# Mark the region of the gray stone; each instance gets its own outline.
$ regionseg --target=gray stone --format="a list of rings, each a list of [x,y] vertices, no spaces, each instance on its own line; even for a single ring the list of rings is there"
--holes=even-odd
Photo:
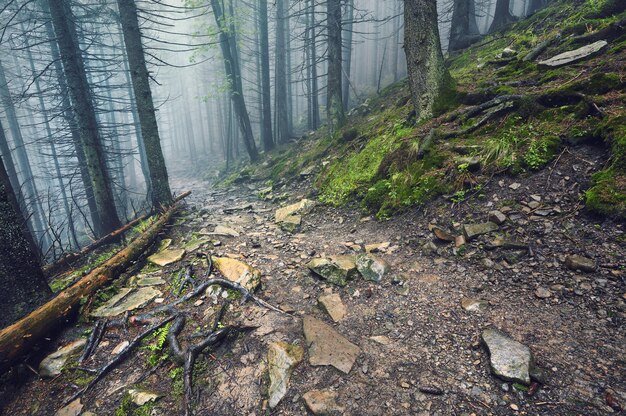
[[[490,211],[488,215],[489,221],[499,225],[503,224],[506,220],[507,219],[506,215],[501,212],[497,210],[492,210],[494,211]]]
[[[229,237],[239,237],[240,235],[241,234],[232,228],[224,225],[217,225],[214,230],[213,235]]]
[[[376,282],[380,282],[389,271],[391,266],[385,261],[370,254],[357,256],[356,265],[357,269],[364,279]]]
[[[498,225],[493,222],[485,222],[487,223],[471,224],[465,224],[463,227],[463,231],[465,236],[468,241],[473,239],[481,235],[486,234],[498,230]]]
[[[540,66],[551,67],[553,68],[563,66],[577,62],[595,55],[601,52],[608,44],[604,39],[577,49],[565,52],[551,58],[538,63]]]
[[[356,266],[356,260],[354,256],[335,256],[328,258],[316,258],[310,261],[306,266],[313,272],[331,283],[341,286],[346,286],[348,281],[354,279],[358,274]]]
[[[55,413],[55,416],[80,416],[83,408],[83,405],[79,399],[75,399],[66,406],[62,408]]]
[[[301,224],[302,219],[301,215],[291,215],[286,217],[283,221],[279,223],[280,228],[284,231],[291,233],[293,233],[298,230]]]
[[[533,373],[535,366],[534,359],[532,353],[528,347],[512,339],[496,329],[487,329],[482,332],[481,337],[489,352],[490,356],[490,366],[493,374],[504,380],[529,385],[531,381],[531,373]]]
[[[336,392],[329,390],[315,390],[307,392],[302,396],[308,409],[316,416],[336,416],[343,415],[345,411],[344,407],[339,406],[336,401],[338,396]]]
[[[76,352],[86,344],[86,339],[79,339],[62,347],[53,353],[45,357],[41,362],[39,366],[39,375],[42,377],[54,377],[61,374],[62,369],[72,354]]]
[[[303,327],[306,343],[308,347],[309,359],[310,364],[314,366],[331,365],[346,374],[349,373],[360,352],[360,348],[352,343],[328,325],[321,321],[310,316],[305,316],[303,320]]]
[[[91,313],[92,316],[97,317],[109,317],[118,315],[122,313],[144,307],[155,298],[162,295],[162,292],[152,287],[148,286],[149,287],[131,288],[122,288],[119,293],[103,305]]]
[[[461,305],[463,309],[469,312],[474,312],[486,310],[488,306],[488,302],[482,300],[464,297],[461,301]]]
[[[538,287],[535,292],[535,295],[537,298],[544,299],[548,298],[552,296],[552,293],[547,289],[543,287]]]
[[[138,406],[142,406],[150,402],[158,400],[162,395],[148,391],[144,390],[134,389],[130,389],[128,392],[129,395],[134,404]]]
[[[333,320],[333,321],[338,322],[344,318],[347,312],[346,308],[338,294],[333,293],[331,294],[326,294],[319,297],[318,302],[321,307],[326,311]]]
[[[586,272],[593,272],[596,270],[596,266],[595,262],[591,259],[578,255],[568,255],[565,260],[566,267],[572,270],[578,270]]]
[[[301,362],[304,356],[304,350],[299,346],[289,344],[285,342],[274,342],[269,345],[268,354],[268,361],[270,384],[268,389],[269,399],[269,404],[270,408],[276,407],[280,401],[284,397],[287,392],[289,381],[294,368]]]

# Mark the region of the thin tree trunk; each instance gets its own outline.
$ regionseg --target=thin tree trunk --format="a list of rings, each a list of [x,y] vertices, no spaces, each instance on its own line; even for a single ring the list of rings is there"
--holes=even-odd
[[[343,60],[344,64],[343,69],[344,75],[342,87],[343,89],[343,102],[344,110],[348,111],[350,102],[350,91],[349,86],[351,74],[352,58],[353,23],[354,17],[354,0],[346,0],[346,24],[344,29],[345,35],[345,39],[343,51]]]
[[[496,8],[494,14],[494,18],[489,29],[489,33],[492,33],[512,23],[516,20],[514,16],[510,13],[510,8],[512,0],[497,0],[496,4]]]
[[[290,138],[287,103],[286,48],[285,31],[286,13],[284,0],[276,0],[276,43],[275,54],[276,58],[275,65],[275,99],[276,107],[275,111],[276,117],[276,134],[278,143],[284,143]]]
[[[341,4],[340,0],[327,0],[327,25],[328,47],[328,68],[327,91],[327,121],[330,134],[334,134],[345,122],[345,116],[342,101],[342,61],[341,56],[342,52],[341,19]]]
[[[268,9],[267,0],[259,0],[259,21],[260,43],[261,77],[261,84],[260,84],[262,100],[261,105],[262,110],[261,127],[261,135],[264,148],[266,152],[274,148],[274,142],[272,128],[271,97],[270,70],[269,47],[268,22]]]
[[[316,5],[315,0],[310,0],[311,20],[310,19],[311,43],[311,83],[312,97],[313,125],[313,130],[317,129],[320,125],[319,100],[318,76],[317,65],[317,42],[315,14]]]
[[[66,0],[47,0],[50,10],[69,91],[76,115],[86,161],[90,173],[94,195],[101,223],[100,231],[106,235],[120,227],[120,221],[116,211],[110,181],[106,167],[106,163],[94,107],[77,38],[74,16]]]
[[[168,180],[168,175],[161,147],[160,139],[150,84],[150,77],[146,65],[138,20],[137,9],[134,0],[117,0],[130,71],[137,107],[150,175],[152,190],[151,200],[154,207],[168,205],[173,200]]]

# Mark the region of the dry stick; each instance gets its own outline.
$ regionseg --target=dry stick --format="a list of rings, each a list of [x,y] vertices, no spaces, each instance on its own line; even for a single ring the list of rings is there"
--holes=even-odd
[[[92,388],[116,366],[124,360],[129,353],[141,343],[143,339],[149,335],[154,331],[164,326],[175,318],[175,316],[171,316],[150,327],[132,340],[127,347],[126,347],[107,364],[101,368],[96,376],[87,386],[80,390],[64,403],[67,404],[71,402],[80,396],[88,392]]]
[[[97,347],[100,342],[105,331],[107,326],[107,319],[101,319],[96,322],[86,345],[84,351],[79,360],[78,363],[81,364],[90,357]]]
[[[0,373],[8,367],[29,348],[49,333],[52,328],[63,320],[80,303],[82,299],[90,296],[111,280],[117,277],[123,272],[137,259],[141,256],[154,240],[163,226],[167,223],[178,208],[176,203],[142,234],[112,258],[96,268],[89,274],[70,287],[61,292],[55,297],[18,321],[0,331]]]

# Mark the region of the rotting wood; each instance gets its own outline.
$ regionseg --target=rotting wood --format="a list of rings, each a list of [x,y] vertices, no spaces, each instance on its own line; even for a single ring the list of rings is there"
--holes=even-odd
[[[179,207],[179,203],[175,203],[163,213],[159,219],[127,246],[106,262],[97,267],[93,271],[46,303],[18,321],[0,331],[0,373],[4,372],[13,363],[29,348],[49,333],[51,329],[61,323],[80,302],[84,298],[88,297],[108,282],[117,277],[123,272],[148,249],[159,234],[163,227],[167,224]]]
[[[131,221],[122,227],[103,237],[83,248],[80,251],[68,253],[55,262],[44,266],[43,269],[44,273],[49,276],[56,274],[87,254],[98,248],[108,244],[114,243],[119,238],[126,232],[148,218],[156,213],[152,210],[151,212],[141,216]],[[178,202],[190,195],[192,191],[188,191],[175,198],[174,203]]]

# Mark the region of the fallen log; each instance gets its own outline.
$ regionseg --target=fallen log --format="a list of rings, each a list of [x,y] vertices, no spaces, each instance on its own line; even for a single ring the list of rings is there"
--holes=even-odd
[[[72,263],[96,249],[105,245],[116,242],[124,233],[156,213],[152,210],[151,212],[141,216],[131,221],[122,227],[103,237],[95,241],[87,246],[76,252],[67,253],[55,262],[44,266],[43,269],[44,273],[49,276],[57,273],[65,268]],[[187,191],[176,198],[172,203],[177,203],[191,194],[191,191]]]
[[[0,375],[29,348],[46,335],[80,303],[81,299],[88,297],[111,280],[117,277],[123,272],[148,249],[162,229],[167,224],[179,207],[179,203],[173,203],[147,230],[109,260],[97,267],[93,271],[46,303],[18,321],[0,331]]]

